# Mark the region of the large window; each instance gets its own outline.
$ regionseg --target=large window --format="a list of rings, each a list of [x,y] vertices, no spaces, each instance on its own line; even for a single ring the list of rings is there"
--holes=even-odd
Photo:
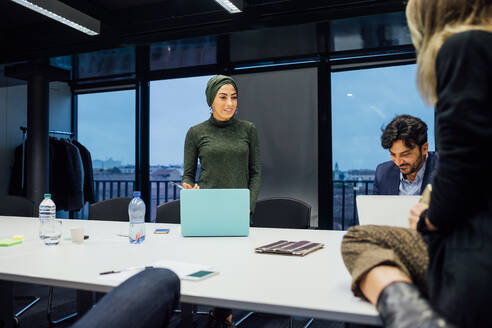
[[[95,185],[96,202],[115,197],[131,197],[135,178],[135,90],[119,91],[78,95],[78,140],[91,152]]]
[[[430,150],[434,150],[434,114],[433,109],[426,106],[421,99],[416,88],[416,65],[405,65],[332,73],[332,125],[333,147],[334,210],[333,215],[335,229],[345,229],[350,225],[356,224],[357,220],[354,201],[357,194],[372,194],[373,181],[376,166],[382,162],[390,160],[389,152],[381,147],[380,140],[382,130],[396,115],[408,114],[421,118],[428,126],[428,131]]]
[[[157,81],[151,82],[150,87],[150,170],[151,192],[151,219],[155,219],[155,211],[157,206],[162,203],[179,198],[179,190],[168,181],[175,181],[180,182],[183,172],[184,143],[186,134],[189,128],[208,119],[210,114],[205,95],[205,88],[210,76],[195,77]]]
[[[352,50],[385,48],[399,46],[411,45],[410,31],[407,26],[406,18],[404,12],[394,12],[375,15],[346,18],[331,21],[331,31],[330,35],[331,41],[331,46],[333,51],[343,51]]]

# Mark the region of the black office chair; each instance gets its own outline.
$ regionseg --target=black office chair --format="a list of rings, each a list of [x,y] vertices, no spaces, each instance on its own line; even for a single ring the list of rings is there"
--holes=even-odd
[[[171,320],[172,309],[179,300],[180,292],[180,281],[178,276],[173,272],[167,269],[159,268],[152,268],[144,270],[128,279],[108,293],[104,298],[83,317],[71,327],[74,328],[103,327],[133,328],[154,327],[168,327]]]
[[[310,226],[311,212],[311,206],[303,201],[292,198],[284,197],[274,197],[257,201],[252,226],[257,227],[281,228],[304,229],[308,229]]]
[[[175,200],[161,204],[157,207],[156,216],[156,223],[167,223],[180,224],[180,200]]]
[[[255,227],[282,228],[301,229],[307,229],[310,227],[311,211],[311,206],[303,201],[292,198],[284,197],[274,197],[260,200],[259,199],[256,203],[252,226]],[[254,314],[254,312],[249,312],[243,317],[235,322],[235,325],[238,326],[248,318]],[[310,326],[314,319],[310,318],[304,326],[306,328]],[[292,317],[289,320],[289,326],[292,327]]]
[[[35,209],[34,202],[26,198],[17,196],[5,196],[0,199],[0,215],[9,216],[34,217]]]
[[[6,196],[1,198],[0,199],[0,215],[7,216],[34,217],[35,211],[35,206],[34,202],[28,199],[23,197],[13,196]],[[20,316],[40,300],[40,298],[36,296],[15,296],[15,300],[24,300],[29,303],[16,313],[15,312],[14,319],[16,325],[18,325]]]
[[[128,206],[132,198],[114,198],[95,203],[90,205],[88,219],[93,220],[121,221],[129,222],[128,210]]]

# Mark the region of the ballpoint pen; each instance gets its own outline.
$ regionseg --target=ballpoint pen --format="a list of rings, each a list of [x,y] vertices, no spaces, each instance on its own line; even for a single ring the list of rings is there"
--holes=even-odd
[[[111,274],[120,273],[124,271],[130,271],[134,270],[143,269],[152,268],[152,266],[147,266],[143,267],[134,267],[125,269],[117,270],[112,270],[99,273],[99,275],[104,275]]]
[[[122,271],[120,270],[110,270],[112,271],[108,271],[99,273],[99,275],[103,275],[116,273],[120,273]]]
[[[170,181],[170,183],[176,186],[181,189],[183,189],[185,188],[181,185],[172,181]]]

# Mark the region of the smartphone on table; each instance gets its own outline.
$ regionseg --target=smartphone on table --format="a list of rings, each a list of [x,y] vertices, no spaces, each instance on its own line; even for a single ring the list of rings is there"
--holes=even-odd
[[[171,229],[165,228],[158,228],[154,230],[154,234],[168,234],[170,230]]]
[[[197,281],[205,279],[215,275],[219,273],[217,271],[207,270],[200,270],[195,272],[194,272],[184,276],[183,278],[184,280],[188,280]]]

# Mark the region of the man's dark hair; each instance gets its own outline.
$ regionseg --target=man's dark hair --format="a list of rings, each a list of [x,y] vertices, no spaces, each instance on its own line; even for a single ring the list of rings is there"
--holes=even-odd
[[[381,144],[384,149],[389,149],[395,141],[402,140],[405,144],[405,146],[412,149],[417,145],[421,147],[427,140],[427,125],[421,120],[419,118],[408,115],[401,115],[395,117],[383,130],[381,138]]]

